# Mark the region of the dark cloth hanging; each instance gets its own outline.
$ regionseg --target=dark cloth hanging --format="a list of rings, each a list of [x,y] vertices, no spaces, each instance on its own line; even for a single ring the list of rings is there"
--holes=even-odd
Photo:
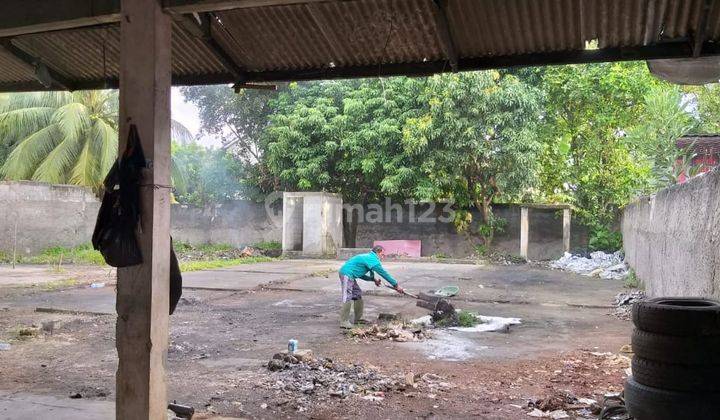
[[[127,267],[142,263],[142,257],[135,233],[140,219],[140,207],[139,192],[141,176],[141,170],[146,167],[146,163],[136,126],[131,124],[125,150],[112,166],[104,181],[104,193],[92,239],[94,249],[99,250],[108,264],[115,267]]]
[[[169,311],[170,315],[172,315],[177,305],[182,294],[182,278],[177,257],[175,253],[171,237],[170,248],[170,264],[169,268],[170,276],[170,282]]]
[[[104,180],[104,193],[92,238],[93,249],[100,251],[107,263],[114,267],[128,267],[143,263],[142,255],[135,234],[140,220],[140,185],[142,173],[142,169],[146,167],[146,162],[137,129],[133,123],[130,127],[126,148],[121,157],[117,159]],[[178,261],[172,246],[172,237],[170,243],[170,267],[169,314],[173,313],[182,294],[182,279]]]

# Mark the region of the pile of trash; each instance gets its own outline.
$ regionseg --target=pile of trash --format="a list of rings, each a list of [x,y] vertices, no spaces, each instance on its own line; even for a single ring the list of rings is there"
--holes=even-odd
[[[389,323],[385,324],[374,324],[363,327],[356,327],[349,331],[349,336],[360,339],[368,339],[372,341],[387,340],[399,342],[417,341],[421,341],[429,337],[422,326],[402,323]]]
[[[633,303],[645,300],[646,296],[645,292],[641,290],[634,290],[627,292],[621,292],[616,295],[613,302],[614,309],[611,315],[623,320],[630,320],[631,316],[631,310]]]
[[[621,251],[617,251],[611,254],[600,251],[594,251],[587,256],[581,255],[574,255],[566,252],[560,259],[550,262],[549,267],[569,271],[586,276],[599,277],[605,279],[623,280],[628,274],[628,267],[623,261],[623,255]]]
[[[404,375],[387,376],[379,372],[374,367],[360,364],[345,364],[321,357],[315,357],[310,350],[301,350],[291,354],[278,352],[268,363],[268,369],[273,373],[266,378],[263,385],[275,391],[275,402],[277,406],[289,405],[299,412],[305,411],[312,406],[336,399],[358,398],[379,403],[384,400],[386,394],[394,392],[437,392],[453,387],[440,376],[428,373],[421,375],[410,372]]]
[[[558,393],[544,398],[528,400],[527,407],[530,411],[526,415],[537,418],[561,419],[580,418],[596,418],[602,409],[596,400],[588,398],[580,398],[568,393]]]

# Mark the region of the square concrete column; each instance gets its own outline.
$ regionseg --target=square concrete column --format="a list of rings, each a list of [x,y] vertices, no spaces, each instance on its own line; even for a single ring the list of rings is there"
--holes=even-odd
[[[162,12],[161,0],[123,0],[121,4],[120,113],[120,151],[124,150],[130,124],[137,126],[148,167],[143,175],[140,194],[141,226],[137,235],[143,258],[143,264],[118,269],[116,343],[119,361],[116,379],[116,419],[153,420],[166,419],[167,402],[165,372],[168,342],[169,300],[170,166],[170,98],[171,76],[171,18]]]
[[[563,244],[564,252],[570,253],[570,245],[571,223],[571,209],[566,207],[563,211]]]
[[[528,258],[529,231],[529,207],[521,207],[521,215],[520,238],[520,256],[527,260]]]

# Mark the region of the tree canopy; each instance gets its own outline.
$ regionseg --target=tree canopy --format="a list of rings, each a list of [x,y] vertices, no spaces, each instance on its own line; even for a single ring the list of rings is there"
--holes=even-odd
[[[687,133],[714,133],[720,131],[720,88],[716,85],[680,88],[654,78],[641,62],[542,67],[529,69],[459,73],[420,78],[400,77],[294,83],[280,86],[279,91],[243,90],[237,95],[225,86],[187,87],[181,91],[200,111],[203,133],[222,139],[221,150],[210,150],[188,141],[173,145],[174,167],[186,166],[185,175],[176,179],[178,201],[202,205],[238,198],[258,198],[274,190],[322,190],[341,194],[347,203],[370,204],[387,198],[454,202],[457,228],[467,232],[471,226],[487,244],[492,240],[494,230],[503,225],[492,214],[493,202],[535,201],[573,204],[583,223],[592,229],[593,247],[612,249],[620,245],[616,225],[619,208],[638,194],[645,194],[675,182],[689,152],[676,149],[674,140]],[[97,186],[115,157],[117,145],[117,93],[109,91],[0,95],[0,176],[9,179],[29,179]],[[471,225],[470,209],[479,209],[482,218]],[[353,236],[351,219],[345,235]]]

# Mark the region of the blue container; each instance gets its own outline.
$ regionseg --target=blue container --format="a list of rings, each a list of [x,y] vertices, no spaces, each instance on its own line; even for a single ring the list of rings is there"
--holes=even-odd
[[[290,339],[288,343],[288,353],[290,354],[294,354],[298,349],[298,340],[294,339]]]

